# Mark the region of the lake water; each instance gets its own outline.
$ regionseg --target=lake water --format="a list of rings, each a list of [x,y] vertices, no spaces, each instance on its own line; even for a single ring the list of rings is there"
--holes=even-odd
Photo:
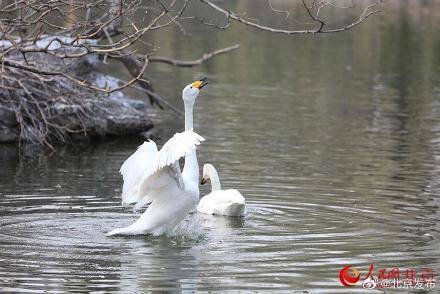
[[[120,206],[121,178],[118,172],[120,165],[143,141],[138,138],[125,138],[59,148],[53,153],[26,146],[20,152],[15,146],[0,146],[0,292],[113,292],[136,293],[154,291],[186,292],[239,290],[298,293],[376,292],[359,287],[344,289],[337,276],[345,265],[353,265],[364,277],[373,263],[375,273],[384,268],[415,269],[418,273],[425,269],[439,270],[440,172],[440,14],[431,0],[412,3],[393,1],[382,13],[354,30],[340,34],[312,36],[293,36],[273,35],[233,25],[229,31],[207,30],[197,23],[187,24],[191,37],[183,37],[179,30],[170,28],[164,35],[150,35],[149,42],[161,45],[160,55],[186,59],[198,58],[203,52],[240,43],[239,51],[219,57],[200,67],[183,69],[153,63],[149,73],[156,88],[175,105],[181,108],[180,92],[184,85],[201,76],[208,75],[212,82],[200,95],[195,110],[196,130],[207,139],[198,151],[200,164],[209,162],[217,166],[224,188],[239,189],[247,200],[248,215],[240,219],[192,214],[174,237],[106,238],[105,232],[132,222],[139,216]],[[167,112],[155,111],[154,119],[161,138],[160,143],[183,128],[183,119]],[[236,9],[257,16],[260,8],[247,2]],[[210,190],[202,187],[202,196]]]

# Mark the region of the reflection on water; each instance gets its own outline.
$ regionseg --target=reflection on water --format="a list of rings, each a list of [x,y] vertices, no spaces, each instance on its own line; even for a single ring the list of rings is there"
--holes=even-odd
[[[138,216],[120,207],[121,179],[117,171],[124,159],[141,143],[141,139],[116,139],[89,145],[61,147],[53,154],[26,147],[20,156],[14,146],[0,146],[0,290],[107,291],[139,292],[146,291],[245,290],[350,292],[341,287],[337,276],[343,265],[352,264],[365,273],[371,263],[377,268],[439,268],[440,118],[440,39],[437,31],[439,16],[422,6],[411,9],[402,4],[390,8],[392,13],[385,14],[351,32],[337,35],[292,38],[259,33],[234,26],[228,33],[202,32],[204,38],[187,39],[171,29],[165,36],[152,36],[163,45],[168,38],[181,43],[162,47],[162,54],[188,58],[215,47],[229,46],[237,40],[242,44],[239,52],[220,57],[202,67],[191,70],[154,65],[155,85],[162,84],[163,93],[173,98],[189,80],[202,74],[208,74],[213,82],[201,96],[196,107],[196,128],[207,140],[199,152],[200,163],[210,162],[219,169],[224,187],[239,189],[248,201],[248,214],[244,220],[193,214],[174,237],[106,238],[105,234],[110,228],[126,225]],[[171,115],[157,127],[165,131],[164,139],[183,127],[182,120]],[[182,102],[176,97],[175,106]]]

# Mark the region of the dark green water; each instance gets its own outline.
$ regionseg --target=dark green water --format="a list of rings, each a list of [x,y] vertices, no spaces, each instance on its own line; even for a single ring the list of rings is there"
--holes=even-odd
[[[191,37],[183,37],[177,29],[170,28],[164,35],[151,35],[148,41],[160,45],[160,55],[191,60],[208,51],[240,42],[241,50],[217,58],[201,67],[185,69],[153,64],[149,71],[154,85],[177,106],[182,107],[179,93],[186,84],[203,75],[209,76],[213,83],[198,98],[195,113],[197,131],[207,139],[198,152],[200,164],[210,162],[218,168],[223,187],[239,189],[247,200],[248,214],[244,220],[191,215],[177,237],[105,238],[105,231],[131,222],[138,216],[120,208],[121,178],[118,173],[119,166],[143,141],[135,138],[113,140],[87,145],[61,147],[51,155],[27,147],[20,158],[15,147],[0,145],[0,292],[36,291],[111,292],[137,293],[152,291],[248,291],[333,293],[340,292],[376,292],[358,287],[349,289],[342,287],[337,275],[344,265],[353,265],[365,275],[371,263],[377,269],[430,268],[439,272],[440,141],[440,15],[435,12],[436,5],[427,0],[413,8],[393,2],[378,16],[352,31],[336,35],[302,36],[272,35],[236,26],[227,31],[206,30],[196,23],[186,25]],[[155,119],[164,140],[183,127],[183,119],[168,112],[164,120]],[[258,16],[259,8],[248,3],[238,8]]]

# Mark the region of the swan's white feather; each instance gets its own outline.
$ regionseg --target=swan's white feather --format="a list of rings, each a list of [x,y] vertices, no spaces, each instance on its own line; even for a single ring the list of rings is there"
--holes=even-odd
[[[123,206],[140,201],[142,197],[139,192],[141,182],[146,171],[149,170],[153,170],[154,165],[157,155],[158,151],[155,142],[151,141],[146,141],[141,145],[137,148],[136,152],[129,157],[121,166],[120,171],[123,177],[122,202]]]
[[[167,141],[159,152],[158,157],[154,171],[158,170],[164,167],[173,163],[177,160],[182,157],[188,152],[196,149],[199,144],[205,140],[204,138],[193,131],[184,131],[186,132],[177,133],[170,139]]]
[[[156,145],[153,141],[147,141],[138,147],[137,151],[126,160],[121,167],[120,171],[123,176],[124,181],[122,195],[122,205],[126,205],[142,201],[143,205],[134,207],[137,209],[150,202],[154,199],[149,194],[150,190],[159,189],[166,185],[171,181],[176,181],[179,186],[184,189],[183,181],[178,163],[178,160],[184,156],[190,151],[195,150],[197,145],[205,139],[193,131],[185,131],[180,133],[177,133],[164,144],[159,152]]]

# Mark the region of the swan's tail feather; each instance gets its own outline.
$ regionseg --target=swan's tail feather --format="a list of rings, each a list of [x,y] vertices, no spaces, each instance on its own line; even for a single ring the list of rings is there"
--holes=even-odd
[[[111,231],[106,234],[107,237],[118,235],[121,235],[122,231],[122,228],[118,228],[116,229],[115,229]]]
[[[130,225],[129,227],[121,228],[117,228],[111,231],[106,234],[107,237],[120,235],[123,236],[138,235],[147,234],[150,232],[146,231],[140,231],[135,228],[132,228]]]

